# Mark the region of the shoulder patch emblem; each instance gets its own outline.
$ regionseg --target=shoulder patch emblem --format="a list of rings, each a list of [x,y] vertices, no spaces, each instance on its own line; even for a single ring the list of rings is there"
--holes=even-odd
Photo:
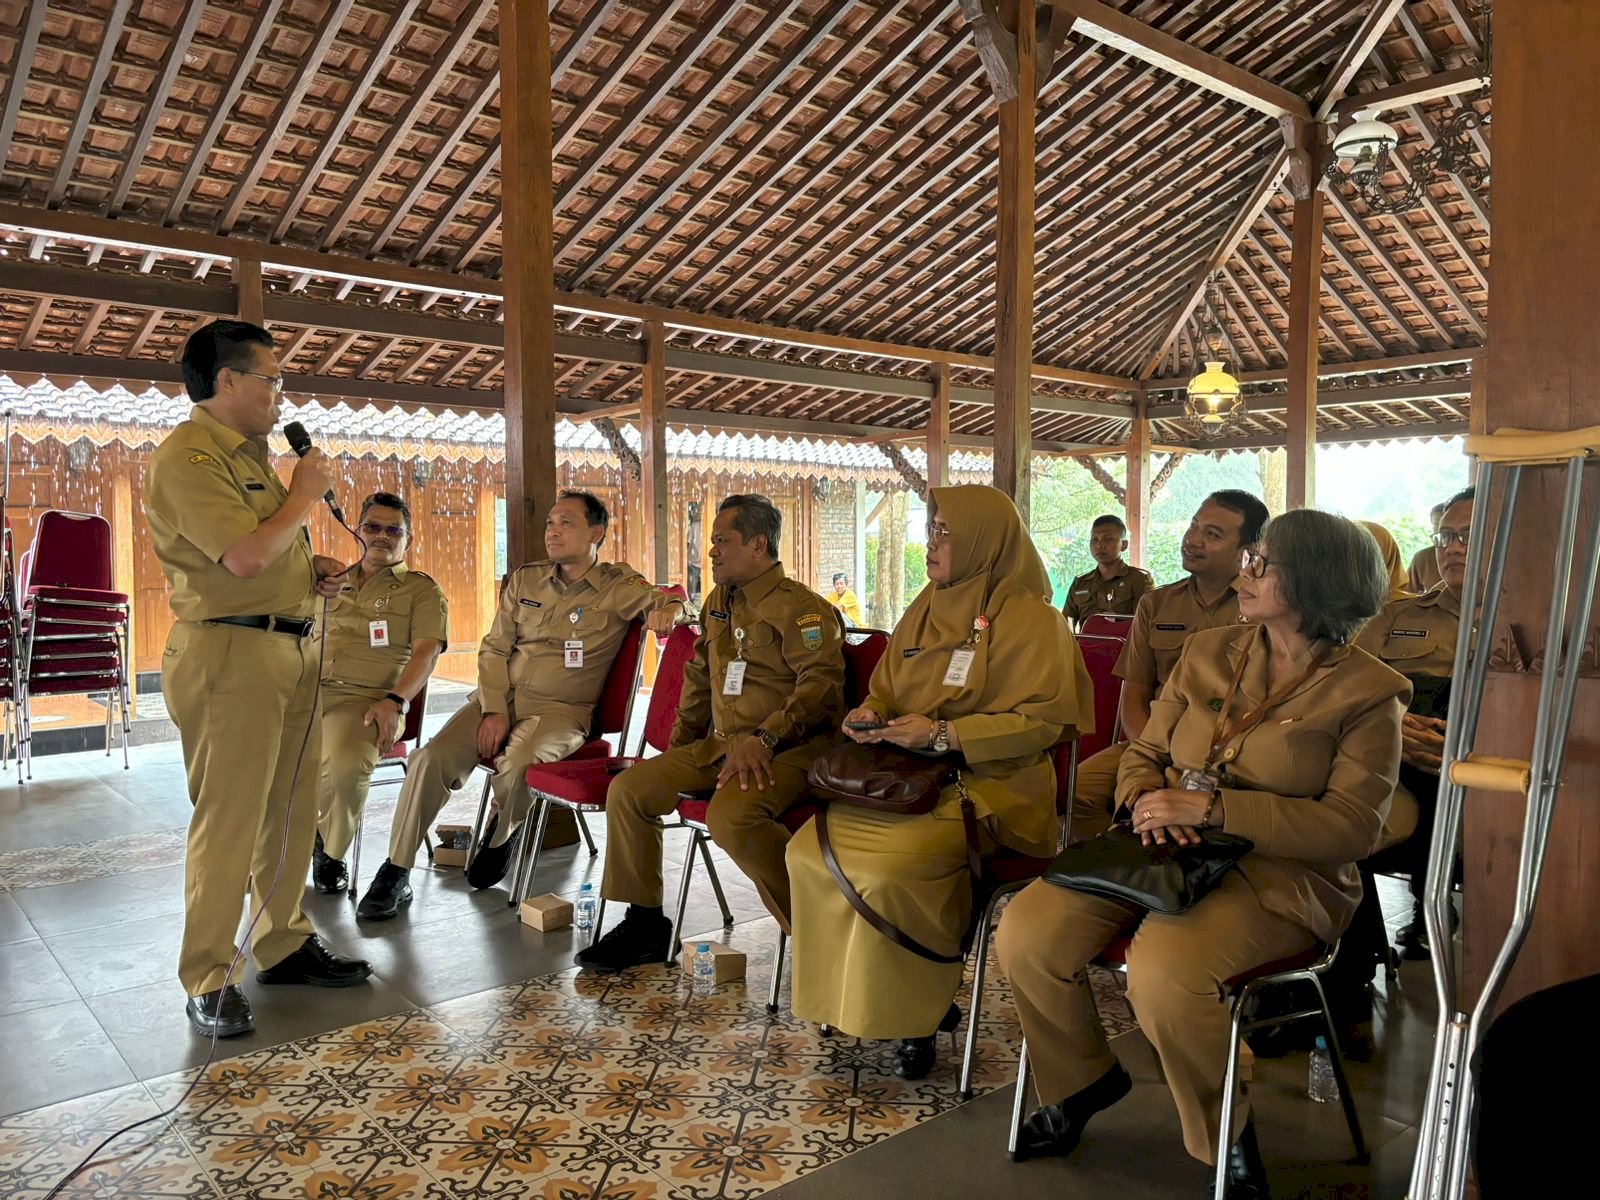
[[[802,627],[802,640],[806,649],[815,651],[821,649],[823,642],[823,631],[820,624]]]
[[[642,576],[632,576],[627,578],[626,582],[631,585],[646,590],[653,590],[656,586]]]
[[[211,455],[202,452],[198,452],[189,456],[188,461],[192,464],[212,463],[216,461]]]
[[[801,616],[796,620],[796,624],[802,627],[812,624],[820,624],[822,620],[821,614],[817,613],[809,613]]]

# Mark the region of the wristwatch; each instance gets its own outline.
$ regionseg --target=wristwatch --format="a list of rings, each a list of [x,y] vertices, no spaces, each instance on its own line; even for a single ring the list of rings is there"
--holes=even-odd
[[[941,719],[937,723],[935,731],[929,745],[932,750],[937,753],[946,753],[950,748],[948,737],[948,720]]]
[[[400,715],[404,716],[408,714],[411,703],[396,693],[390,692],[385,695],[384,699],[388,700],[397,705]]]
[[[754,737],[758,740],[771,752],[775,752],[780,740],[775,734],[770,731],[763,729],[759,729],[754,732]]]

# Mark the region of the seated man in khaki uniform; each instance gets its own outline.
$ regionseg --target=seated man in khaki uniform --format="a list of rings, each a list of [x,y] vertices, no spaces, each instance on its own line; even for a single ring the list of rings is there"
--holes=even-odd
[[[1151,704],[1172,672],[1188,636],[1198,631],[1238,623],[1237,576],[1243,550],[1256,546],[1269,515],[1262,501],[1241,490],[1222,490],[1207,497],[1193,517],[1180,547],[1187,578],[1149,591],[1139,600],[1131,630],[1113,671],[1123,682],[1119,711],[1120,722],[1129,742],[1138,738],[1150,718]],[[1072,835],[1076,839],[1094,836],[1109,825],[1118,770],[1127,743],[1115,743],[1080,764],[1074,801]]]
[[[685,677],[669,750],[616,776],[607,796],[608,831],[602,896],[630,904],[625,917],[610,933],[575,956],[579,965],[608,972],[668,958],[671,923],[663,912],[661,818],[675,810],[679,792],[715,788],[706,817],[713,839],[754,882],[770,912],[788,929],[790,891],[785,856],[790,834],[777,817],[804,793],[809,765],[830,742],[842,716],[844,668],[841,627],[823,597],[786,576],[777,556],[782,516],[765,496],[733,495],[722,501],[713,528],[709,552],[715,585],[703,608],[704,627]]]
[[[1091,528],[1090,552],[1097,566],[1071,581],[1063,612],[1074,629],[1078,629],[1087,617],[1097,613],[1134,614],[1140,598],[1155,586],[1149,573],[1126,562],[1123,557],[1129,547],[1126,524],[1120,518],[1109,514],[1097,517]]]
[[[1408,573],[1407,590],[1416,595],[1424,594],[1438,585],[1441,576],[1436,545],[1431,543],[1417,552],[1410,564]],[[1430,513],[1430,523],[1433,534],[1437,534],[1447,502],[1434,506]]]
[[[344,857],[358,829],[372,771],[397,740],[410,705],[422,690],[447,642],[447,603],[443,591],[431,577],[408,567],[404,560],[411,540],[412,516],[401,497],[379,491],[362,502],[358,531],[367,548],[361,562],[343,578],[339,594],[329,601],[324,637],[321,703],[323,732],[317,839],[312,862],[313,883],[318,893],[338,894],[349,884]]]
[[[668,633],[682,611],[683,601],[665,594],[625,563],[600,563],[598,556],[610,519],[604,504],[588,493],[563,492],[549,512],[544,539],[549,559],[519,567],[506,579],[493,625],[479,648],[479,687],[445,727],[419,751],[407,773],[391,831],[390,852],[357,909],[360,918],[387,920],[412,900],[408,871],[431,823],[481,759],[493,760],[496,819],[484,830],[483,843],[466,873],[474,887],[490,887],[504,876],[515,831],[530,807],[524,777],[528,765],[565,759],[586,740],[600,692],[630,622],[642,617],[653,632]]]

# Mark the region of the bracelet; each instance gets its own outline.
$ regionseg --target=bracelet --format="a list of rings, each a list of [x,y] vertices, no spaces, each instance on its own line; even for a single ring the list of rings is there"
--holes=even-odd
[[[1211,818],[1214,809],[1221,795],[1220,788],[1212,788],[1200,825],[1202,829],[1210,826]]]

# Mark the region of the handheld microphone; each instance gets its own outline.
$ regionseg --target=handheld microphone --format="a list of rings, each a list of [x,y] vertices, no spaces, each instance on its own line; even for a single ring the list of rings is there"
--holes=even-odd
[[[283,432],[291,448],[296,455],[303,458],[313,447],[312,439],[302,423],[295,421],[284,424]],[[341,510],[337,503],[331,487],[325,493],[324,499],[339,522],[344,525],[345,520]]]

